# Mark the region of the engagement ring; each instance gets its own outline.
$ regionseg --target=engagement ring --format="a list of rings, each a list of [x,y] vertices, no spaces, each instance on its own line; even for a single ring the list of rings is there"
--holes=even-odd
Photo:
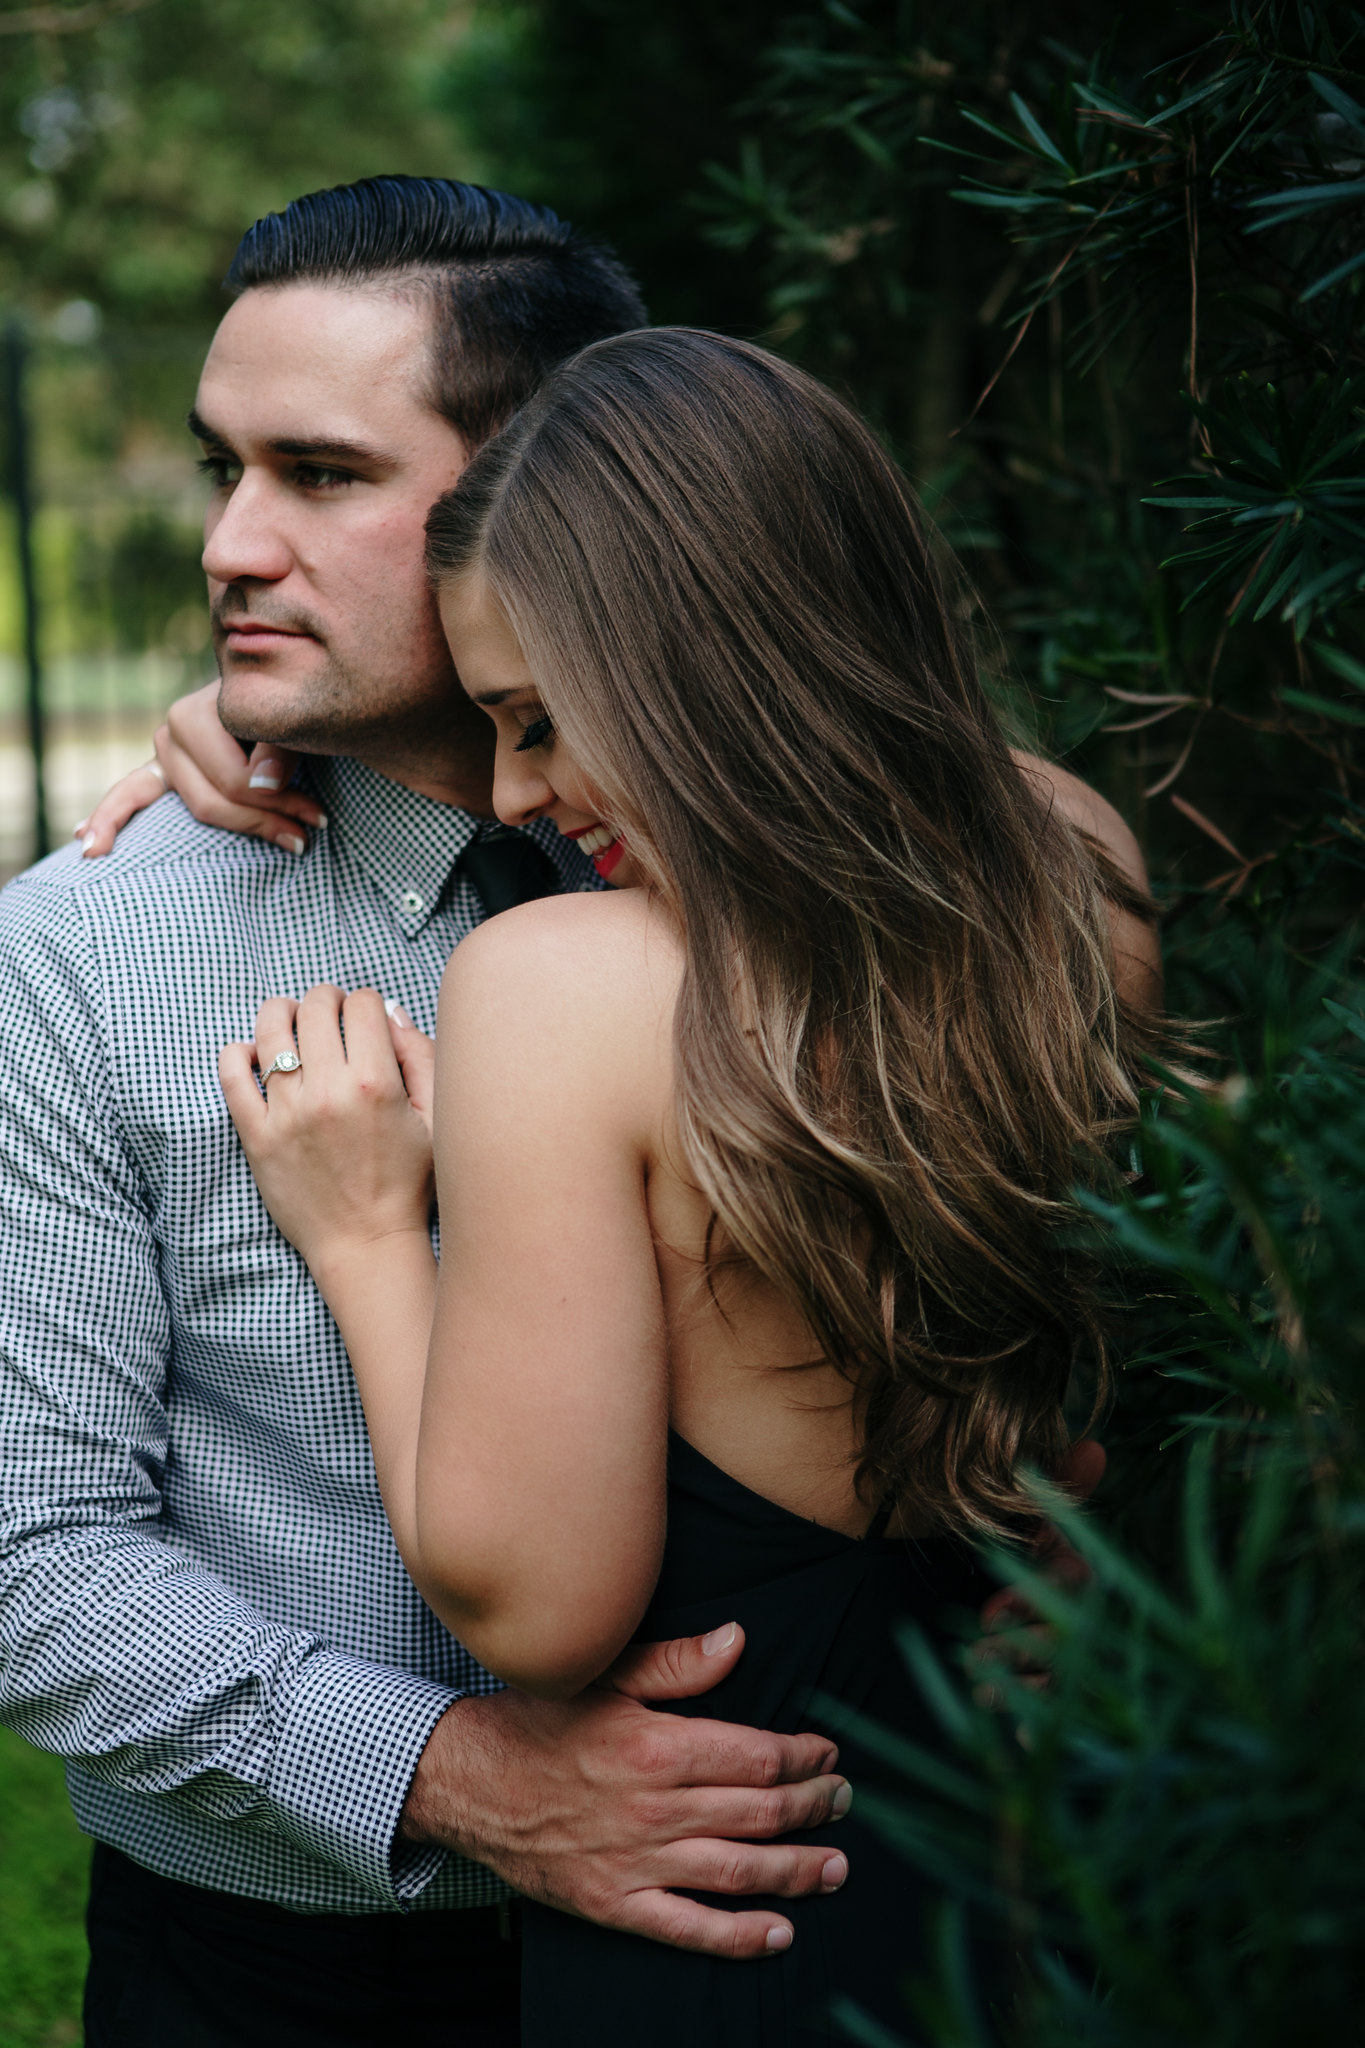
[[[301,1068],[302,1062],[297,1052],[290,1050],[279,1053],[261,1076],[261,1084],[264,1088],[271,1076],[278,1073],[296,1072]]]

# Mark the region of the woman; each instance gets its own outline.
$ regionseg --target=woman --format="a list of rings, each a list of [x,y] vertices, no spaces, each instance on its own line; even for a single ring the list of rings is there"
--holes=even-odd
[[[1115,994],[1112,921],[1137,907],[1110,862],[1039,795],[1006,747],[940,589],[905,485],[866,429],[822,387],[763,351],[696,332],[656,330],[596,344],[559,371],[432,512],[428,553],[457,670],[497,726],[496,810],[509,824],[547,815],[591,852],[614,892],[530,903],[483,926],[450,963],[442,996],[434,1109],[443,1257],[433,1261],[418,1035],[387,1023],[378,996],[323,990],[263,1007],[254,1047],[227,1047],[221,1070],[230,1108],[271,1213],[305,1258],[344,1335],[364,1401],[384,1500],[408,1570],[438,1616],[499,1676],[549,1696],[578,1691],[633,1637],[691,1634],[738,1617],[746,1654],[705,1710],[780,1729],[829,1724],[859,1785],[875,1779],[875,1759],[851,1757],[840,1705],[934,1742],[891,1637],[901,1615],[930,1627],[981,1596],[963,1538],[1022,1535],[1037,1524],[1023,1468],[1055,1466],[1069,1441],[1062,1407],[1076,1367],[1104,1376],[1091,1276],[1062,1239],[1073,1185],[1103,1174],[1105,1138],[1132,1113],[1144,1025]],[[921,1888],[854,1813],[841,1834],[852,1874],[835,1897],[786,1905],[796,1939],[764,1969],[742,1969],[528,1910],[525,2039],[532,2044],[608,2038],[779,2044],[830,2040],[841,2004],[903,2028],[902,1982],[920,1958]]]

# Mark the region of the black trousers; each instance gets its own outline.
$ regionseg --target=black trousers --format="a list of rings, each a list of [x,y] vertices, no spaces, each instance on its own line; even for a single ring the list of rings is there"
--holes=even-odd
[[[422,2048],[517,2048],[519,2037],[519,1960],[514,1911],[498,1907],[366,1915],[308,1915],[162,1878],[103,1844],[95,1845],[87,1923],[91,1955],[84,2010],[86,2048],[343,2048],[383,2048],[420,2041]]]

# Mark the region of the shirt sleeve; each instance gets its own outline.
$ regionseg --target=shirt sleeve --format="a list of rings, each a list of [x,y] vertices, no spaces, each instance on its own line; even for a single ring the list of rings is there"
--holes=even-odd
[[[95,950],[72,896],[37,876],[9,886],[0,900],[0,1607],[0,1718],[22,1736],[120,1789],[189,1807],[246,1831],[277,1834],[344,1869],[383,1905],[401,1905],[419,1894],[440,1866],[444,1852],[398,1841],[397,1823],[416,1763],[436,1721],[461,1693],[410,1674],[339,1653],[316,1634],[273,1622],[165,1538],[159,1490],[170,1436],[165,1398],[170,1329],[148,1192],[116,1124]]]

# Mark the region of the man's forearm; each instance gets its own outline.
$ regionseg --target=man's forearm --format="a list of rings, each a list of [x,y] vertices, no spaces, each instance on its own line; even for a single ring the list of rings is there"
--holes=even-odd
[[[334,1864],[339,1875],[384,1903],[396,1903],[407,1880],[390,1855],[403,1797],[432,1727],[452,1702],[451,1688],[334,1651],[311,1634],[272,1621],[157,1538],[124,1528],[83,1528],[7,1544],[0,1558],[0,1719],[28,1739],[66,1758],[94,1780],[149,1801],[149,1826],[159,1805],[182,1825],[208,1821],[217,1839],[225,1827],[257,1841],[264,1830]]]

